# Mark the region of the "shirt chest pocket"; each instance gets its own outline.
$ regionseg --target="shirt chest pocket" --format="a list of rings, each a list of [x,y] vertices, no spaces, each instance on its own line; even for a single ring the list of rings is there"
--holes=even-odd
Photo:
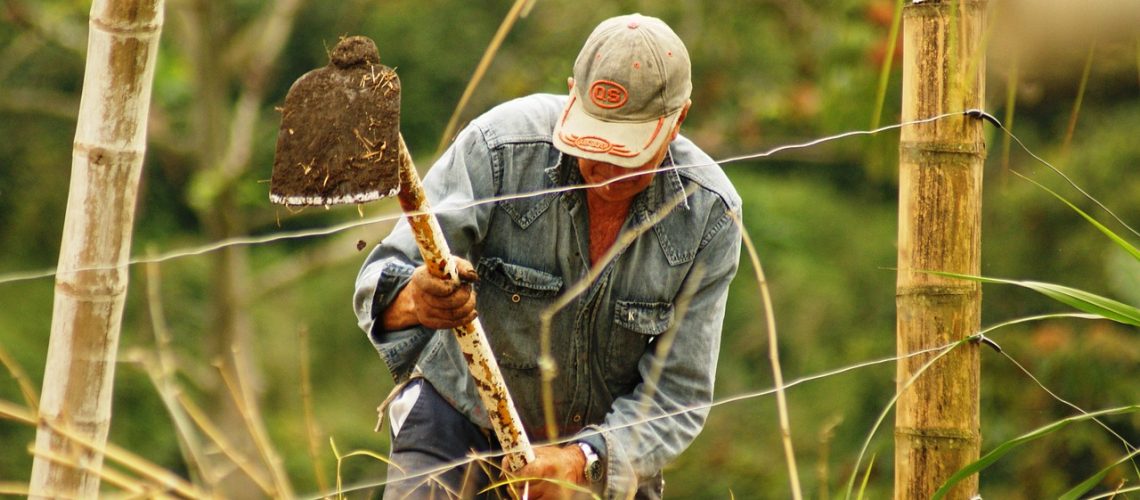
[[[560,277],[535,269],[508,263],[498,258],[484,258],[479,261],[477,268],[480,278],[477,287],[477,308],[500,366],[507,368],[524,369],[537,368],[541,331],[541,315],[552,305],[555,298],[562,289],[563,281]]]
[[[643,355],[655,339],[671,327],[674,317],[674,309],[672,304],[667,302],[646,302],[619,300],[615,302],[613,331],[610,339],[608,353],[608,374],[615,382],[633,382],[640,378],[638,365]]]

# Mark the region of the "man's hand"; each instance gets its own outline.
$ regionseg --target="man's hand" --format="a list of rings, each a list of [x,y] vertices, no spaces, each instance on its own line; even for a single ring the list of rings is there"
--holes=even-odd
[[[517,478],[529,479],[527,489],[527,499],[569,499],[579,495],[585,498],[588,485],[584,472],[586,459],[578,445],[571,444],[563,447],[553,446],[546,446],[535,448],[535,460],[512,475]],[[523,486],[519,484],[513,487],[520,494],[523,490]],[[581,489],[568,488],[567,485],[579,485]],[[502,466],[506,471],[507,465],[505,459]]]
[[[454,257],[460,281],[458,283],[436,278],[422,265],[416,268],[408,284],[383,313],[383,328],[388,331],[402,329],[417,325],[435,329],[448,329],[467,324],[476,318],[476,298],[471,283],[477,281],[478,277],[471,263],[458,257]]]

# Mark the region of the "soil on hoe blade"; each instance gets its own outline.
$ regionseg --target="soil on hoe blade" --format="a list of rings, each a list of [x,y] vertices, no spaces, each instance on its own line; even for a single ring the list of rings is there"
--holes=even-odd
[[[352,36],[341,40],[330,54],[330,63],[325,67],[310,71],[297,80],[289,90],[284,104],[270,186],[271,202],[286,205],[326,205],[368,202],[395,194],[399,188],[399,138],[400,82],[394,70],[379,63],[379,54],[373,41],[366,37]]]

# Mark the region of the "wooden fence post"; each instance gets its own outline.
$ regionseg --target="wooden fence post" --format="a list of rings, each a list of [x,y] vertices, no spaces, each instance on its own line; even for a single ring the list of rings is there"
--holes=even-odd
[[[111,399],[120,325],[127,289],[130,246],[139,181],[142,170],[149,105],[163,11],[163,0],[94,0],[91,10],[87,61],[73,150],[70,186],[56,279],[51,333],[45,371],[29,496],[33,498],[98,498],[104,445],[110,425]],[[88,447],[68,438],[65,433],[79,436],[95,447]]]
[[[979,332],[981,285],[920,272],[945,271],[978,275],[980,271],[981,194],[985,151],[982,120],[956,116],[902,128],[900,139],[900,172],[897,301],[897,351],[900,356],[948,344]],[[896,415],[895,448],[895,499],[927,499],[954,472],[978,458],[980,445],[979,388],[980,375],[978,346],[968,342],[933,365],[904,391],[902,386],[935,352],[899,360],[896,370],[900,393]],[[902,117],[903,122],[984,107],[984,52],[985,0],[908,0],[904,10],[904,39]],[[978,492],[977,475],[958,483],[948,498],[969,499]]]

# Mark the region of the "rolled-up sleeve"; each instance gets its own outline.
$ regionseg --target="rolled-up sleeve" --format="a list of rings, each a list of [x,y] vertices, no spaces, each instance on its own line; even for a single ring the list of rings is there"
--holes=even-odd
[[[421,352],[437,331],[421,327],[386,332],[377,319],[392,302],[410,279],[412,273],[423,261],[406,219],[401,218],[392,231],[369,255],[357,276],[353,303],[359,326],[368,336],[396,380],[400,381],[409,376]],[[492,207],[490,203],[478,203],[494,196],[490,152],[481,130],[473,124],[462,132],[424,178],[423,183],[427,198],[440,223],[445,239],[454,255],[465,257],[469,249],[482,239]]]

